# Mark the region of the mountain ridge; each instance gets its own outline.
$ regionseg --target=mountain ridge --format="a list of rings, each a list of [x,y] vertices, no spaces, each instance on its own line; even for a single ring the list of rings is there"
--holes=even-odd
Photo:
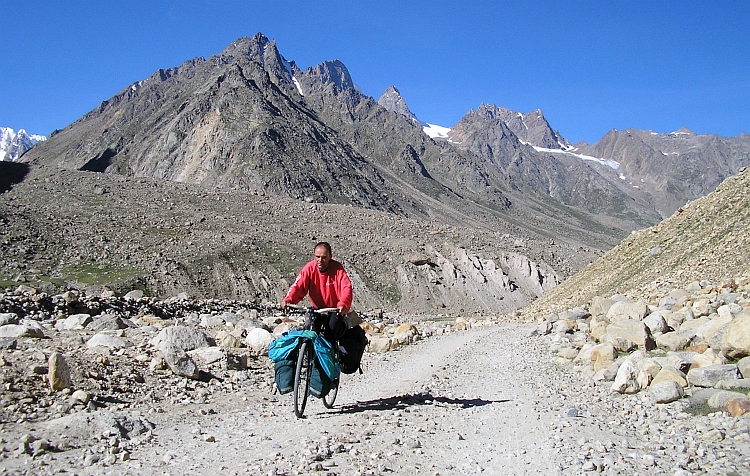
[[[118,269],[142,269],[131,278],[152,292],[169,294],[185,290],[206,295],[272,299],[293,277],[278,250],[292,250],[298,266],[307,241],[323,237],[344,243],[367,306],[454,312],[462,310],[505,311],[523,306],[610,249],[633,230],[657,224],[666,210],[658,210],[652,189],[632,187],[616,169],[598,161],[581,159],[583,153],[601,151],[568,144],[547,122],[540,110],[522,116],[497,106],[482,105],[451,128],[449,139],[433,139],[409,113],[403,97],[386,107],[357,90],[345,65],[336,59],[302,70],[281,55],[275,42],[260,34],[239,39],[211,58],[196,58],[132,84],[24,155],[19,166],[28,167],[27,178],[12,186],[16,192],[26,190],[43,203],[63,194],[65,181],[81,180],[88,190],[78,208],[106,206],[100,212],[114,220],[88,238],[103,243],[54,265],[42,250],[59,248],[55,236],[13,229],[0,272],[9,276],[67,275],[65,269],[99,262]],[[720,175],[745,160],[742,141],[708,141],[705,150],[714,151]],[[208,214],[195,204],[181,214],[174,202],[165,210],[142,208],[137,213],[119,202],[170,203],[178,198],[188,204],[205,196],[208,189],[219,193]],[[8,201],[4,214],[27,222],[31,230],[45,230],[44,217],[68,216],[73,212],[61,206],[37,218],[32,201],[15,211]],[[106,243],[114,238],[160,256],[156,270],[137,257],[115,255]],[[409,222],[409,227],[392,227],[384,244],[378,227],[358,220],[357,213],[378,223]],[[313,213],[357,226],[349,233],[306,214]],[[197,246],[191,228],[215,227],[217,233],[200,232],[214,247]],[[627,163],[629,147],[611,147],[610,163]],[[537,130],[522,140],[506,122],[516,117],[515,126]],[[121,197],[111,190],[121,185],[134,188],[131,195]],[[18,270],[22,259],[34,260],[33,273]],[[144,229],[121,230],[133,222],[143,222]],[[14,192],[5,195],[16,207],[22,203]],[[176,199],[166,199],[158,189],[172,190]],[[263,250],[260,263],[248,249]],[[88,239],[83,235],[75,238],[76,248]],[[527,142],[541,140],[554,150]],[[690,196],[686,191],[668,205]],[[368,263],[377,259],[384,269]],[[416,304],[411,295],[423,296]]]

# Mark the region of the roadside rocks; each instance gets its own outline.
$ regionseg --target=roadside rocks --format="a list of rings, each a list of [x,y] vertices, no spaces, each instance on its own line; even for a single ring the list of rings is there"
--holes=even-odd
[[[535,334],[545,336],[550,349],[557,353],[557,363],[573,362],[595,382],[610,385],[610,391],[622,394],[635,394],[645,390],[658,403],[669,403],[691,396],[700,388],[740,390],[740,395],[748,396],[744,377],[750,377],[750,278],[740,277],[716,286],[708,282],[695,282],[682,289],[663,290],[645,299],[636,299],[624,296],[596,297],[581,308],[547,316],[538,322]],[[711,409],[723,411],[729,399],[716,397],[705,402]],[[736,404],[732,413],[741,413]]]
[[[7,458],[40,458],[49,453],[67,454],[73,448],[83,448],[65,464],[78,469],[111,466],[128,460],[132,452],[150,439],[153,425],[147,416],[166,407],[194,403],[209,405],[216,396],[224,394],[242,395],[248,386],[274,393],[273,366],[266,355],[272,339],[284,332],[302,326],[302,316],[282,314],[275,305],[216,299],[199,300],[186,296],[159,301],[134,292],[119,298],[109,291],[94,297],[75,290],[52,296],[25,286],[0,294],[0,461]],[[389,352],[431,336],[496,323],[495,319],[451,318],[443,315],[431,320],[375,311],[360,313],[371,344],[369,352]],[[10,436],[30,425],[34,428],[16,439]]]

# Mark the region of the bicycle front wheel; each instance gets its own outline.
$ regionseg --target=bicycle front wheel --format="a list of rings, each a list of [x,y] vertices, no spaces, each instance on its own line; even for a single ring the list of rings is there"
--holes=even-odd
[[[331,381],[331,386],[330,390],[327,395],[323,399],[323,403],[325,407],[329,409],[333,407],[337,394],[339,386],[339,380]]]
[[[299,348],[297,362],[295,371],[294,390],[294,408],[295,414],[298,418],[302,418],[305,408],[309,393],[309,388],[313,362],[313,347],[311,342],[307,341],[303,341]]]

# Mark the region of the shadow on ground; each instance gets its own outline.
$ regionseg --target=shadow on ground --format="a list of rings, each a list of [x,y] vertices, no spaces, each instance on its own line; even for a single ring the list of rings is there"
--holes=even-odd
[[[503,403],[511,400],[486,400],[478,398],[473,399],[451,398],[439,396],[434,396],[429,393],[418,393],[420,394],[404,395],[358,402],[346,405],[342,405],[339,409],[340,413],[357,413],[369,410],[384,410],[405,409],[412,406],[423,405],[433,405],[437,404],[448,405],[457,405],[463,408],[470,408],[479,407],[495,403]]]
[[[29,172],[29,164],[1,161],[0,162],[0,194],[9,191],[12,187],[14,185],[21,182]]]

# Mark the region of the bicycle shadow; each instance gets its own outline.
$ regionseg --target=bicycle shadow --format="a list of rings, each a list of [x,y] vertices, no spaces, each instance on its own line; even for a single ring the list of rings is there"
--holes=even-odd
[[[451,398],[440,396],[434,396],[430,393],[418,393],[377,399],[342,405],[338,407],[339,413],[349,414],[358,413],[370,410],[374,411],[404,409],[412,406],[441,404],[450,405],[457,405],[464,409],[479,407],[495,403],[503,403],[511,401],[507,399],[501,400],[487,400],[479,398],[468,399],[458,398]]]

